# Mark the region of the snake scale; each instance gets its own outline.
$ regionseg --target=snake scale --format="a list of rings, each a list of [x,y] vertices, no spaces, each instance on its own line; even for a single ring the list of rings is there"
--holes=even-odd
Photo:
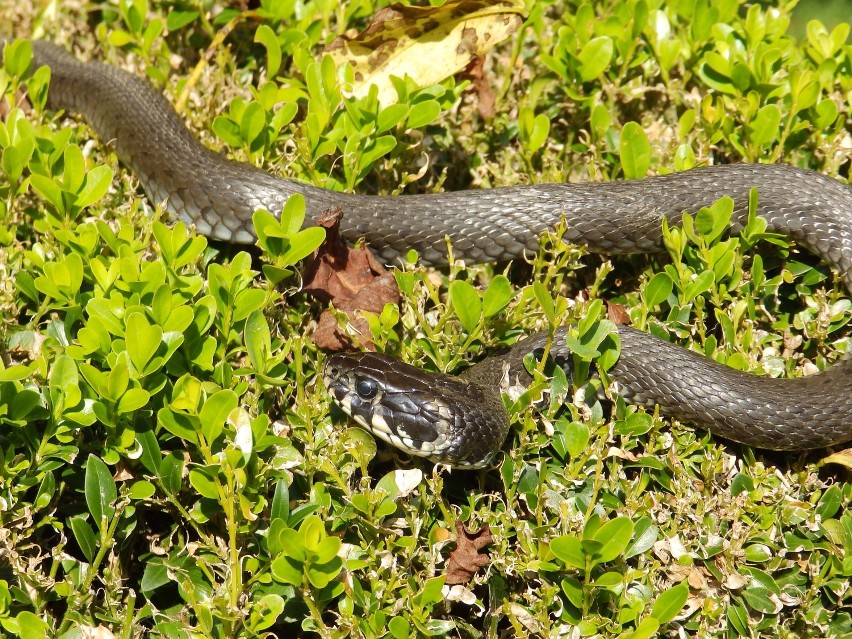
[[[345,211],[341,231],[348,240],[363,238],[388,263],[414,247],[425,264],[446,264],[445,235],[451,237],[455,254],[471,263],[514,259],[536,249],[539,235],[565,217],[569,226],[565,238],[606,254],[660,251],[662,217],[677,225],[684,211],[694,213],[726,194],[735,200],[734,231],[745,223],[750,189],[759,189],[759,213],[768,223],[768,230],[786,234],[835,268],[852,291],[852,186],[814,172],[781,165],[747,164],[705,167],[646,179],[587,184],[548,184],[445,193],[388,197],[338,193],[273,176],[246,164],[234,162],[202,146],[163,97],[145,81],[115,67],[96,62],[83,63],[52,43],[34,42],[34,63],[51,67],[48,106],[81,113],[104,141],[113,144],[119,158],[135,172],[151,201],[160,204],[210,238],[235,243],[254,242],[251,215],[258,207],[278,212],[292,193],[304,194],[309,220],[332,206]],[[731,440],[774,450],[804,450],[829,446],[852,439],[852,357],[847,356],[817,375],[779,380],[743,373],[629,327],[620,326],[621,355],[610,375],[627,401],[661,408],[662,412]],[[458,377],[430,374],[376,353],[338,354],[327,359],[324,378],[334,398],[354,418],[378,436],[410,452],[455,466],[475,467],[487,464],[507,436],[508,419],[500,397],[500,379],[529,379],[521,363],[523,355],[544,345],[545,336],[537,335],[520,342],[504,354],[485,359]],[[556,336],[552,356],[570,361],[562,330]]]

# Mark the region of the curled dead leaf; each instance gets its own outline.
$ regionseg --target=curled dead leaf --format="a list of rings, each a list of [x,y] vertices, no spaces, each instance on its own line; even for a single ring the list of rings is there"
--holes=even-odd
[[[481,551],[493,541],[488,525],[484,524],[480,530],[473,532],[468,530],[463,522],[456,520],[455,524],[457,531],[456,547],[450,554],[446,574],[446,585],[464,584],[470,581],[480,569],[486,567],[490,562],[490,558],[487,553]]]
[[[495,115],[495,106],[496,98],[495,93],[484,71],[484,64],[485,58],[482,56],[477,56],[468,64],[461,75],[471,81],[478,100],[477,107],[480,116],[484,119],[492,119]]]
[[[361,336],[360,343],[369,348],[372,344],[368,322],[361,312],[381,313],[387,303],[399,304],[400,294],[393,274],[385,269],[366,246],[350,248],[339,234],[339,225],[344,213],[340,208],[325,212],[316,223],[326,229],[326,239],[312,259],[308,261],[304,273],[304,290],[320,299],[334,304],[336,309],[346,314],[352,326]],[[320,348],[333,351],[347,349],[353,346],[352,340],[339,327],[336,318],[329,310],[325,310],[321,315],[312,339]]]
[[[623,305],[618,303],[610,302],[607,305],[607,318],[614,323],[618,325],[630,325],[630,318]]]

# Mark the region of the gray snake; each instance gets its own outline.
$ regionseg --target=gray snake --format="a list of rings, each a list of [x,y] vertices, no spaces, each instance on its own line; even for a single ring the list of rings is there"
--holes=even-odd
[[[347,239],[365,238],[382,259],[390,262],[414,247],[426,265],[446,263],[445,235],[451,237],[455,255],[472,263],[519,258],[538,247],[538,236],[565,217],[569,226],[565,238],[606,254],[660,251],[662,217],[677,225],[683,211],[695,212],[726,194],[735,200],[734,228],[741,227],[747,215],[749,191],[759,189],[759,212],[771,231],[785,233],[841,273],[847,289],[852,291],[852,187],[811,171],[780,165],[747,164],[707,167],[646,179],[592,184],[549,184],[394,197],[343,194],[276,177],[246,164],[231,161],[201,145],[160,93],[143,80],[114,67],[96,62],[82,63],[54,44],[35,42],[35,64],[51,67],[48,106],[82,113],[101,138],[112,143],[120,159],[135,171],[152,203],[160,203],[208,237],[238,244],[255,240],[251,219],[256,208],[278,211],[292,193],[304,194],[309,220],[336,205],[345,211],[341,231]],[[623,326],[618,328],[622,354],[610,374],[626,400],[660,407],[664,413],[733,440],[767,449],[800,450],[824,447],[852,439],[852,357],[845,357],[820,374],[781,381],[739,372],[641,332]],[[385,356],[371,353],[333,355],[327,360],[325,380],[335,398],[353,417],[381,437],[413,453],[458,466],[481,466],[501,447],[509,425],[497,383],[507,367],[511,376],[523,378],[522,355],[542,345],[544,337],[535,335],[513,347],[508,353],[484,360],[459,377],[431,376]],[[556,339],[553,355],[571,359],[563,339]]]

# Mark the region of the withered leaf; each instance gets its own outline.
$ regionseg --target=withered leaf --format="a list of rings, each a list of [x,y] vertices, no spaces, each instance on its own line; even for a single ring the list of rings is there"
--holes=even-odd
[[[495,105],[496,97],[490,82],[484,72],[484,64],[485,58],[482,56],[477,56],[469,63],[461,75],[471,80],[478,99],[477,108],[480,116],[484,119],[492,119],[495,115]]]
[[[468,530],[463,522],[457,519],[455,523],[457,531],[456,547],[450,554],[446,574],[446,584],[450,585],[463,584],[469,582],[481,568],[486,567],[490,562],[489,554],[480,551],[492,543],[493,539],[488,525],[484,524],[479,531],[472,532]]]
[[[607,318],[614,323],[618,325],[630,325],[630,318],[623,305],[618,303],[609,302],[607,305]]]
[[[476,56],[482,55],[515,32],[523,22],[524,2],[517,0],[449,0],[440,6],[407,6],[396,3],[378,11],[366,29],[355,37],[338,37],[327,46],[326,51],[338,66],[347,61],[352,65],[356,77],[351,92],[356,97],[366,96],[372,84],[377,85],[379,102],[385,106],[395,103],[398,97],[390,78],[410,76],[419,88],[435,84],[464,68]]]
[[[325,212],[316,223],[326,229],[326,239],[312,259],[308,261],[304,274],[304,290],[322,300],[333,303],[336,309],[346,313],[353,327],[362,335],[361,344],[369,348],[372,344],[367,320],[361,315],[360,310],[379,314],[387,303],[399,304],[400,294],[393,274],[385,269],[366,246],[350,248],[339,234],[339,224],[344,212],[338,208]],[[343,350],[353,347],[352,340],[339,329],[336,318],[326,309],[321,315],[312,339],[319,347],[328,350]]]

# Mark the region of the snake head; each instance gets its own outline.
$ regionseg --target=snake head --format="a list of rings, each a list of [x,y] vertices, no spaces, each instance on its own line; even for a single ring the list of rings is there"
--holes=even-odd
[[[324,370],[324,382],[335,402],[360,425],[384,441],[410,454],[458,468],[477,468],[486,466],[505,439],[509,423],[497,388],[494,394],[480,387],[448,375],[427,372],[385,355],[370,352],[335,354],[327,359]]]

